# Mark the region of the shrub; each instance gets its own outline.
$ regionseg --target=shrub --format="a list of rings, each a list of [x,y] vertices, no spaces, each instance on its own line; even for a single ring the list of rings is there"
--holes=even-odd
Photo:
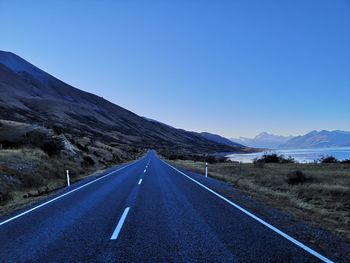
[[[342,160],[341,163],[344,164],[350,164],[350,159],[344,159],[346,160]]]
[[[78,149],[87,153],[89,152],[89,150],[87,146],[88,145],[84,145],[84,146],[79,143],[76,144],[76,145]]]
[[[8,191],[4,189],[3,191],[0,191],[0,204],[4,203],[11,199],[11,195],[10,195],[9,191]]]
[[[209,155],[211,156],[207,156],[205,159],[206,162],[212,164],[217,163],[217,159],[213,156]]]
[[[57,125],[53,125],[53,127],[52,128],[55,133],[59,135],[63,133],[63,128]]]
[[[122,161],[120,157],[117,155],[113,154],[113,162],[118,163]]]
[[[173,154],[169,156],[168,159],[171,160],[176,160],[177,159],[177,155],[173,155]]]
[[[223,163],[227,161],[227,158],[225,157],[220,157],[216,160],[218,160],[218,162]]]
[[[187,159],[186,156],[182,155],[178,155],[177,158],[177,159],[182,160],[186,160]]]
[[[83,161],[83,165],[89,166],[93,166],[95,163],[95,161],[89,156],[84,156]]]
[[[46,152],[49,156],[58,155],[60,152],[64,147],[63,142],[58,138],[52,138],[52,139],[45,141],[42,146],[42,150]]]
[[[303,183],[309,179],[302,171],[298,170],[287,175],[287,182],[290,184],[294,184]]]
[[[22,184],[25,188],[33,188],[42,186],[45,184],[45,180],[44,179],[41,175],[37,174],[21,174],[19,177]]]
[[[186,156],[182,155],[172,154],[171,153],[168,157],[169,160],[185,160],[187,159]]]
[[[288,158],[284,158],[284,156],[282,155],[280,156],[281,160],[281,163],[296,163],[296,160],[290,156]]]
[[[2,148],[7,149],[16,148],[20,146],[20,143],[6,140],[1,140],[0,143],[2,146]]]
[[[339,163],[339,161],[333,156],[322,156],[319,160],[319,162],[324,164],[335,163]]]
[[[280,159],[278,155],[276,154],[264,154],[262,158],[261,159],[266,163],[279,163],[280,161]]]
[[[191,160],[193,160],[195,162],[204,162],[205,161],[205,157],[200,155],[192,155],[190,156]]]
[[[30,131],[25,134],[26,140],[26,144],[34,145],[34,146],[38,145],[42,145],[42,143],[46,141],[51,139],[51,137],[47,130],[40,129],[36,129],[31,131]]]
[[[273,154],[264,154],[261,158],[256,160],[256,162],[273,163],[295,163],[295,159],[294,159],[291,157],[286,158],[282,155],[279,155],[275,153],[271,153]]]

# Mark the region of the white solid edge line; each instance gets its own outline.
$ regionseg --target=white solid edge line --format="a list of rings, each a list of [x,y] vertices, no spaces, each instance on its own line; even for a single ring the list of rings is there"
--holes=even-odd
[[[282,236],[288,240],[309,253],[313,255],[324,262],[330,263],[334,263],[331,260],[315,251],[297,240],[280,230],[263,220],[253,214],[245,209],[238,205],[206,186],[191,177],[180,171],[166,162],[162,160],[161,161],[181,174],[207,190],[208,191],[220,198],[241,211],[252,218],[259,222],[278,234]]]
[[[139,186],[141,184],[143,179],[140,179],[138,183]]]
[[[50,203],[59,199],[72,193],[85,187],[102,179],[112,174],[130,166],[136,163],[137,161],[122,167],[116,170],[111,172],[96,179],[87,183],[72,190],[59,196],[52,199],[37,206],[23,212],[19,214],[0,223],[0,227],[1,226],[13,220],[31,212]]]
[[[130,207],[126,207],[124,211],[114,231],[110,239],[113,240],[117,239],[119,234],[121,230],[127,215],[130,209]]]

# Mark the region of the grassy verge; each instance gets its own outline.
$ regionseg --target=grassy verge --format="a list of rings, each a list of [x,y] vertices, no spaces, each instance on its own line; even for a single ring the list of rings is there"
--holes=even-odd
[[[51,157],[39,149],[29,149],[23,148],[21,149],[0,149],[0,216],[4,215],[38,201],[66,186],[66,170],[69,170],[71,183],[74,183],[90,176],[95,176],[101,173],[109,167],[117,165],[119,163],[110,163],[104,166],[90,165],[81,160],[79,156],[74,157],[62,154],[57,156]]]
[[[37,200],[50,193],[66,185],[66,179],[65,170],[68,169],[72,177],[72,182],[79,180],[87,174],[92,172],[93,167],[83,167],[77,164],[76,160],[67,156],[55,156],[53,159],[40,149],[29,149],[24,148],[20,149],[0,149],[0,215],[5,214],[15,209],[20,208],[32,202]]]
[[[67,183],[65,179],[53,179],[55,180],[50,180],[46,183],[45,187],[35,187],[22,189],[22,188],[12,191],[9,195],[9,199],[1,204],[0,209],[0,216],[8,214],[19,209],[21,209],[29,205],[45,199],[50,195],[55,193],[66,186]],[[91,176],[96,176],[103,173],[107,169],[101,169],[103,170],[98,170],[88,175],[83,174],[74,178],[71,183],[74,184],[74,183],[87,178]]]
[[[282,210],[300,219],[313,222],[324,228],[343,235],[350,238],[350,164],[266,164],[259,166],[252,164],[242,164],[227,162],[223,163],[209,164],[209,176],[226,182],[241,190],[244,193],[258,200],[265,202],[274,207]],[[182,160],[170,161],[176,165],[195,172],[203,173],[205,163]]]

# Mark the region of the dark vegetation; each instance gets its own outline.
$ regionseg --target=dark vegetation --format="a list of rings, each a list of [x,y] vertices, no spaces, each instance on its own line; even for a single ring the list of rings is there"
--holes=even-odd
[[[316,160],[320,163],[326,164],[339,163],[346,164],[350,164],[350,159],[346,159],[341,161],[337,159],[333,156],[323,156],[318,160]]]
[[[49,156],[57,155],[63,150],[64,146],[64,144],[62,140],[58,138],[52,138],[49,140],[44,141],[42,148]]]
[[[287,182],[290,184],[300,184],[306,182],[307,180],[311,180],[311,178],[306,176],[306,175],[303,171],[299,170],[297,170],[292,172],[287,175]]]
[[[32,147],[39,148],[49,155],[51,156],[59,154],[61,150],[65,147],[61,137],[52,131],[42,127],[37,126],[21,125],[19,123],[2,121],[0,119],[0,149],[14,149],[22,147]]]
[[[161,155],[165,158],[171,160],[191,160],[195,162],[206,162],[211,164],[221,162],[228,162],[229,160],[225,157],[221,156],[217,156],[206,154],[201,154],[203,155],[198,154],[194,155],[195,154],[179,154],[164,152],[160,152]]]
[[[95,165],[95,163],[94,159],[93,159],[89,156],[84,156],[83,159],[83,166],[91,166]]]
[[[271,153],[273,154],[264,154],[261,158],[257,159],[254,160],[254,163],[294,163],[297,161],[291,157],[286,158],[282,155],[279,155],[275,153]]]

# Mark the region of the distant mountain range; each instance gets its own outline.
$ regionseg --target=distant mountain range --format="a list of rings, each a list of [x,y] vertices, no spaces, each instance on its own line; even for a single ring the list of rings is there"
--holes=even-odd
[[[242,144],[248,146],[258,148],[278,149],[285,148],[305,148],[338,147],[346,147],[350,146],[350,132],[337,130],[333,131],[328,131],[324,130],[322,131],[312,131],[304,135],[300,136],[280,136],[271,134],[264,132],[260,134],[253,138],[248,138],[242,137],[236,138],[232,138],[231,141]]]
[[[236,138],[231,138],[230,140],[237,143],[251,147],[273,149],[278,148],[289,140],[295,137],[291,136],[281,136],[270,134],[266,132],[262,132],[253,138],[242,137]]]
[[[302,136],[298,136],[291,139],[286,142],[279,147],[282,148],[305,148],[338,147],[350,147],[350,132],[344,131],[334,130],[336,131],[329,131],[323,130],[321,131],[312,131]]]
[[[222,144],[228,145],[234,147],[246,147],[241,144],[234,142],[229,139],[226,138],[219,135],[206,132],[201,132],[200,135],[209,140]]]
[[[0,119],[44,126],[64,134],[68,138],[79,140],[90,138],[97,146],[99,141],[118,150],[121,156],[129,156],[136,150],[152,148],[162,152],[203,153],[226,152],[245,152],[245,147],[238,144],[224,144],[217,141],[209,140],[199,134],[175,128],[165,124],[139,116],[100,97],[73,87],[52,76],[31,64],[13,53],[0,51]]]

